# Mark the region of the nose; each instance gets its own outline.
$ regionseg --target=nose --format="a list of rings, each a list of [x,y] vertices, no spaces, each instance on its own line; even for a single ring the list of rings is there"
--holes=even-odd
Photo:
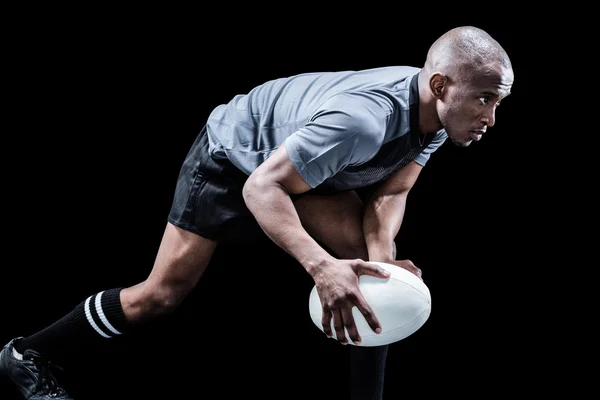
[[[481,117],[481,122],[489,127],[493,127],[495,123],[495,107],[491,107],[489,111]]]

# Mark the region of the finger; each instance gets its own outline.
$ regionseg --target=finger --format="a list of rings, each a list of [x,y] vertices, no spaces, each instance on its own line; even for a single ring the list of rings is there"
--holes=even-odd
[[[352,308],[344,308],[340,311],[343,319],[343,322],[347,332],[350,339],[355,344],[360,344],[361,338],[357,328],[355,324],[354,318],[352,312]]]
[[[336,334],[337,340],[343,344],[347,344],[347,338],[346,340],[344,321],[340,309],[337,307],[331,309],[331,313],[333,318],[333,323]]]
[[[375,314],[372,309],[362,295],[363,294],[357,295],[355,304],[357,308],[365,318],[368,324],[373,331],[378,334],[381,332],[381,326]]]
[[[411,266],[402,266],[410,272],[412,273],[422,280],[422,270],[417,267],[413,265]]]
[[[415,268],[414,274],[422,280],[423,280],[422,274],[422,270],[416,267]]]
[[[412,273],[418,277],[422,280],[422,270],[415,266],[415,265],[412,261],[408,260],[404,260],[406,261],[399,264],[397,264],[401,267],[407,270]]]
[[[332,338],[331,320],[332,318],[331,312],[329,308],[327,307],[323,307],[321,322],[322,323],[323,331],[328,338]]]
[[[386,278],[390,277],[390,272],[385,269],[377,264],[371,263],[364,263],[360,265],[358,271],[359,275],[368,275],[377,277]]]

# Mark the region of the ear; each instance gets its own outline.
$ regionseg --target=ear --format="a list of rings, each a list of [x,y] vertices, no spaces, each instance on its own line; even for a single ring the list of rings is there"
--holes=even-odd
[[[429,81],[430,89],[432,93],[435,98],[441,98],[442,95],[447,83],[447,77],[439,72],[434,72],[431,76]]]

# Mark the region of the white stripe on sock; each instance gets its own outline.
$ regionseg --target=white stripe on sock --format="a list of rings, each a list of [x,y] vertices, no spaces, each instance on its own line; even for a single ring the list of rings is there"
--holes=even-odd
[[[108,329],[115,334],[120,335],[121,333],[112,326],[108,320],[103,312],[101,305],[101,298],[104,291],[102,291],[96,296],[95,303],[96,310],[101,320]]]
[[[92,317],[89,306],[91,296],[86,299],[84,308],[86,317],[88,321],[93,328],[97,333],[106,338],[112,337],[106,334],[97,326]]]

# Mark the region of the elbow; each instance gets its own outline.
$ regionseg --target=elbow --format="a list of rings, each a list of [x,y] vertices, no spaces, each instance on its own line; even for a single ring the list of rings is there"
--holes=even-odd
[[[247,206],[250,200],[251,201],[254,191],[255,193],[255,188],[254,179],[252,179],[252,174],[246,181],[243,186],[242,191],[242,197]]]
[[[260,194],[265,192],[265,179],[255,172],[249,176],[244,185],[242,189],[242,195],[243,199],[247,206],[251,206],[252,202],[256,202]]]

